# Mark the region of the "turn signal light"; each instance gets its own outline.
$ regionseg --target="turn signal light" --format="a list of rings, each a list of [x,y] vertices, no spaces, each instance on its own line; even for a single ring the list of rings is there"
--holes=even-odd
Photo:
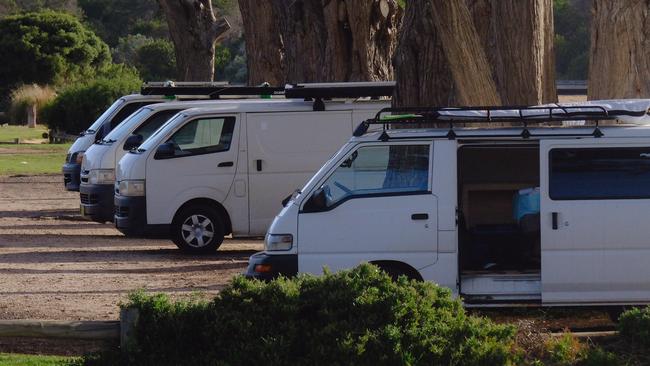
[[[273,267],[269,264],[258,264],[256,265],[255,266],[255,272],[260,273],[264,273],[271,272],[272,268]]]

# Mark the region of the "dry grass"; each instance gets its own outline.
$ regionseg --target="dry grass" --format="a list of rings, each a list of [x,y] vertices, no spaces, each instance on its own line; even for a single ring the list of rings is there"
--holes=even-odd
[[[55,98],[56,94],[54,90],[48,86],[41,86],[34,84],[31,85],[24,85],[12,91],[10,98],[11,98],[9,113],[9,120],[14,124],[22,124],[26,122],[27,118],[27,108],[35,105],[37,110],[39,110],[49,102]]]

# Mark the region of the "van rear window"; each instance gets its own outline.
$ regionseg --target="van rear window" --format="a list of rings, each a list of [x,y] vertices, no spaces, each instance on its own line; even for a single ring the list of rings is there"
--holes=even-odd
[[[650,147],[633,147],[629,148],[591,148],[569,149],[552,149],[549,154],[550,167],[549,182],[549,194],[551,199],[556,200],[628,199],[635,199],[650,198]]]

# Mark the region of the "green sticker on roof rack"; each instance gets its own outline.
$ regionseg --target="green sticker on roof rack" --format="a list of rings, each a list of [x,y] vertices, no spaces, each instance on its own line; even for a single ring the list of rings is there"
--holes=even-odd
[[[406,119],[420,118],[423,115],[413,114],[400,114],[398,115],[384,115],[380,117],[381,122],[382,121],[392,121]]]

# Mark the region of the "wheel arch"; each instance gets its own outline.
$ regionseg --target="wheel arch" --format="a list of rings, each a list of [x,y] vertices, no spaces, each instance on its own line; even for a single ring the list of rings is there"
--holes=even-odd
[[[174,220],[179,212],[180,212],[187,207],[193,205],[203,205],[211,207],[216,208],[219,213],[223,219],[224,229],[224,234],[228,235],[232,233],[232,223],[229,215],[227,211],[223,205],[219,202],[215,200],[208,198],[195,198],[186,202],[179,207],[174,214]]]
[[[377,260],[369,262],[369,263],[377,266],[388,273],[390,269],[394,268],[401,271],[406,274],[409,278],[414,279],[418,281],[424,281],[419,271],[410,265],[404,262],[392,260]]]

